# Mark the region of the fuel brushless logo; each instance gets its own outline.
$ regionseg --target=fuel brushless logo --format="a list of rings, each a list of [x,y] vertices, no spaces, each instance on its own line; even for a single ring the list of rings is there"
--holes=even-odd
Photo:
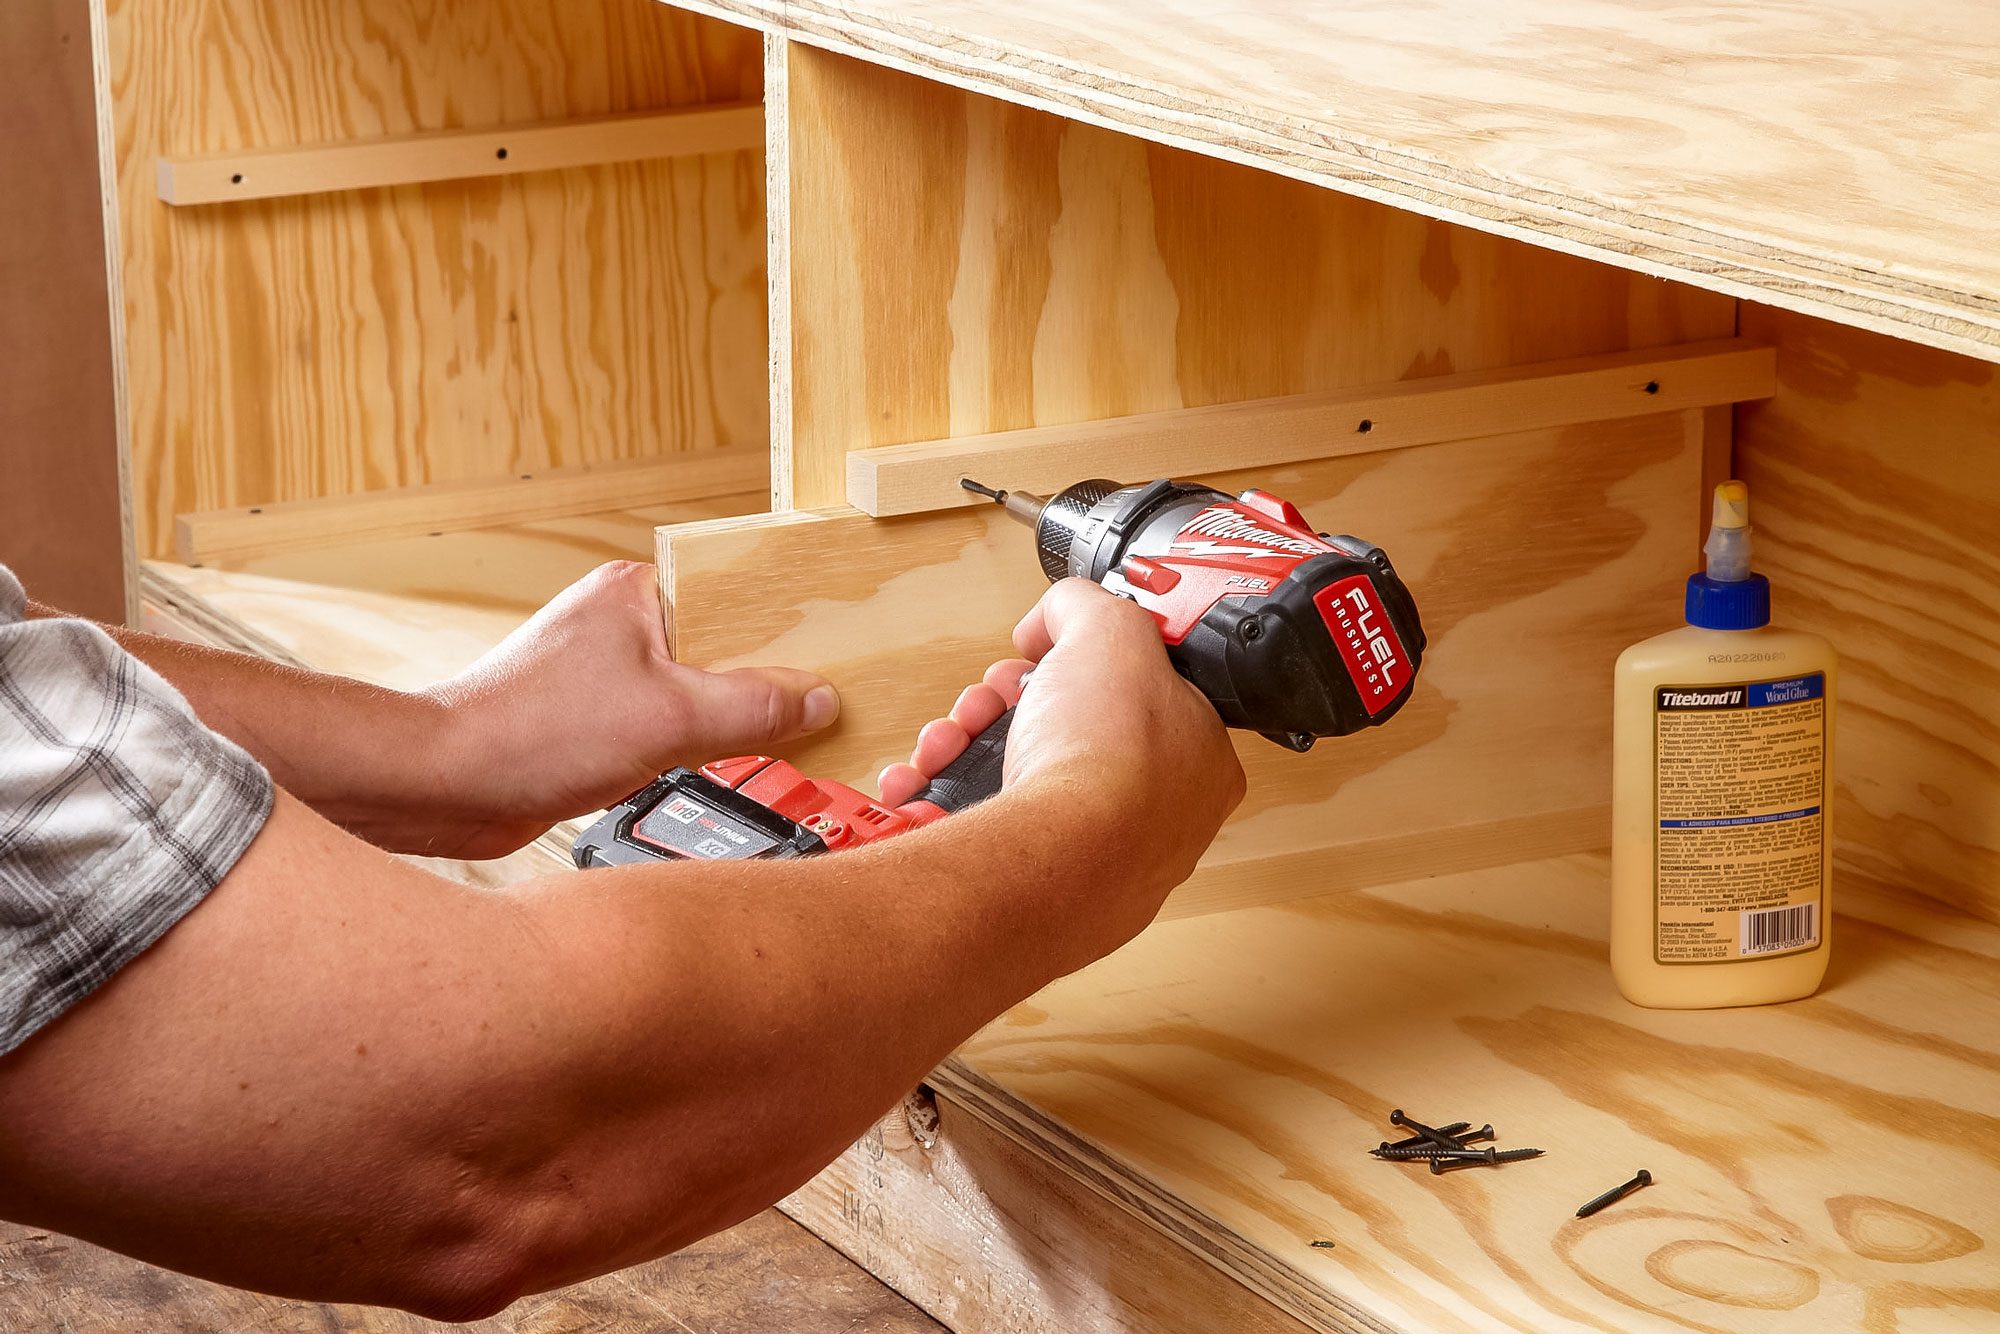
[[[1199,513],[1176,537],[1172,550],[1178,554],[1197,556],[1242,556],[1257,559],[1318,555],[1333,549],[1325,543],[1263,527],[1240,509],[1226,506],[1210,506]]]
[[[1374,716],[1398,698],[1413,676],[1403,646],[1376,599],[1371,581],[1364,575],[1355,575],[1328,586],[1313,598],[1369,714]]]

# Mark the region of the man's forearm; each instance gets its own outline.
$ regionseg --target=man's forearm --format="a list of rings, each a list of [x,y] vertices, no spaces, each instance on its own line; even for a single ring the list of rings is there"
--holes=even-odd
[[[1060,850],[1089,842],[1088,814],[1047,778],[934,828],[861,852],[794,862],[638,867],[561,876],[505,893],[454,887],[343,837],[289,800],[211,899],[87,1003],[0,1064],[0,1210],[196,1273],[282,1293],[405,1305],[463,1318],[530,1291],[674,1249],[776,1200],[817,1170],[979,1025],[1103,945],[1048,937],[1050,887],[1090,893]]]
[[[241,745],[269,769],[275,781],[330,820],[372,842],[397,851],[452,856],[460,850],[438,842],[440,831],[468,827],[441,806],[441,795],[454,789],[445,770],[455,753],[450,710],[434,698],[106,624],[103,630],[181,692],[205,724]],[[31,617],[55,616],[61,613],[30,603]]]
[[[648,1106],[648,1116],[608,1120],[589,1114],[550,1137],[546,1171],[593,1201],[550,1222],[547,1267],[530,1281],[536,1288],[597,1273],[609,1253],[622,1264],[671,1250],[740,1220],[794,1190],[848,1145],[974,1030],[1091,954],[1049,939],[1047,897],[1053,885],[1088,893],[1073,862],[1048,852],[1089,840],[1054,784],[1042,783],[934,829],[861,852],[791,863],[731,863],[607,871],[549,886],[545,904],[580,971],[595,962],[563,1034],[544,1035],[554,1046],[599,1053],[579,1106]]]

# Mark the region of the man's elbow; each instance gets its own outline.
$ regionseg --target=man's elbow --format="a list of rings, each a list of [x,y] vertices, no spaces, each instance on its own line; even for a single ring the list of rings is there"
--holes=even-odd
[[[384,1290],[375,1300],[429,1319],[455,1323],[474,1321],[493,1316],[521,1298],[556,1285],[554,1281],[540,1278],[528,1258],[508,1247],[483,1243],[426,1258],[385,1276]]]
[[[456,1187],[437,1190],[419,1207],[423,1218],[403,1233],[403,1242],[381,1257],[376,1295],[365,1299],[436,1320],[462,1322],[491,1317],[519,1299],[612,1267],[592,1260],[584,1203],[567,1192],[545,1192],[522,1180],[486,1180],[469,1189],[461,1178]]]

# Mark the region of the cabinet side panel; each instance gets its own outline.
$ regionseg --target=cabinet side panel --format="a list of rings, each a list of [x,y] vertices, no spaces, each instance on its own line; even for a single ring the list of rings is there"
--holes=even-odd
[[[1757,565],[1772,577],[1777,620],[1829,636],[1843,657],[1836,745],[1838,866],[1846,873],[1882,881],[2000,921],[2000,499],[2000,372],[1987,363],[1763,307],[1745,307],[1744,334],[1778,346],[1779,390],[1773,399],[1737,409],[1737,465],[1752,489]]]
[[[0,292],[0,519],[0,559],[19,575],[35,599],[115,623],[127,618],[125,542],[102,201],[100,197],[89,0],[20,0],[0,7],[0,123],[7,127],[7,186],[0,193]]]
[[[746,152],[177,210],[156,197],[159,156],[342,142],[416,132],[532,123],[758,97],[762,62],[756,35],[645,0],[502,0],[480,5],[413,6],[398,0],[109,0],[107,56],[115,132],[140,550],[163,554],[174,514],[765,440],[763,196],[759,155]]]
[[[788,56],[792,266],[793,503],[810,508],[844,499],[843,454],[857,448],[1480,369],[1731,334],[1732,300],[1462,229],[1304,184],[948,88],[797,45]]]

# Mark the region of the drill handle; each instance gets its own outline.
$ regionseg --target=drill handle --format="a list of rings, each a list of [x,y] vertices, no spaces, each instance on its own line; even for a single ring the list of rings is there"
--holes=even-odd
[[[947,815],[977,804],[1000,790],[1004,764],[1006,743],[1015,711],[1010,707],[991,725],[971,741],[964,752],[934,778],[911,801],[927,803]]]

